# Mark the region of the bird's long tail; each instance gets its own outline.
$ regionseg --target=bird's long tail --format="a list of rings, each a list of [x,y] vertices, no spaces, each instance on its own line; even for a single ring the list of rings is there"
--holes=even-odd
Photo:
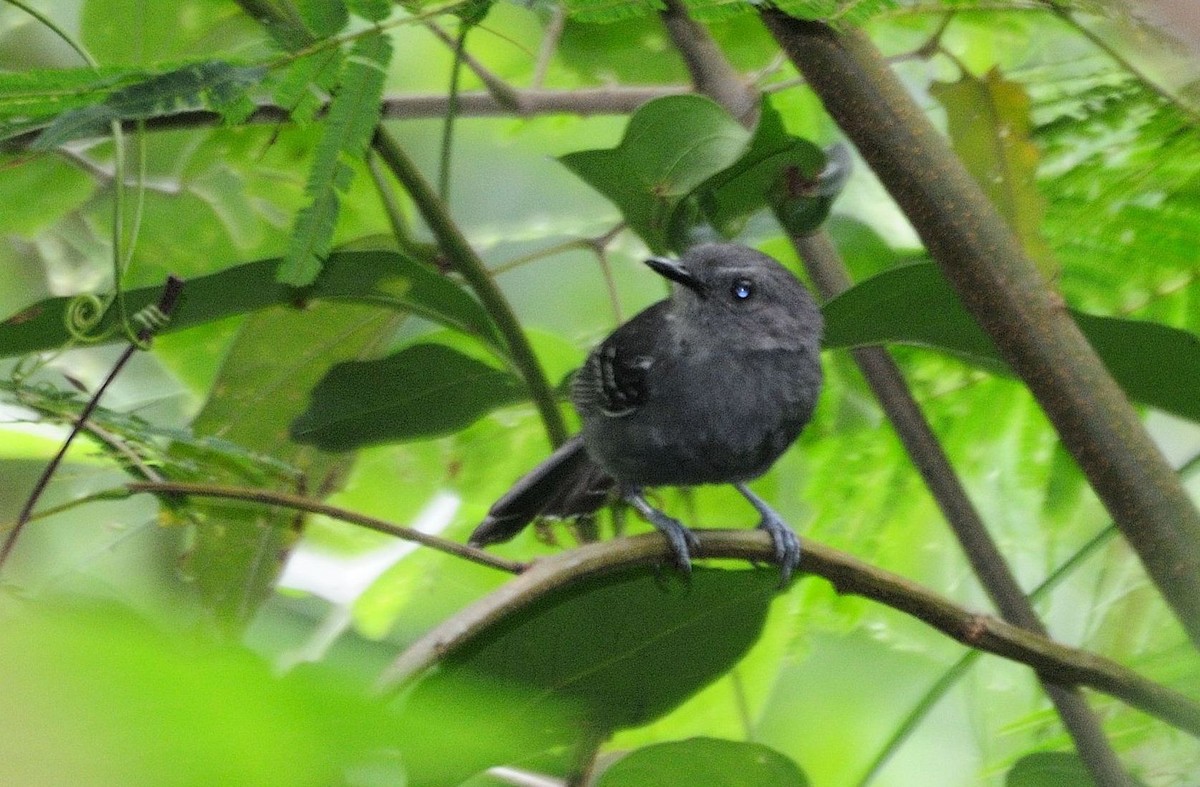
[[[571,518],[595,512],[607,502],[615,481],[591,459],[584,448],[581,438],[576,436],[565,443],[540,464],[515,483],[509,491],[493,504],[486,517],[471,535],[469,543],[474,546],[481,546],[510,540],[531,522],[540,517]]]

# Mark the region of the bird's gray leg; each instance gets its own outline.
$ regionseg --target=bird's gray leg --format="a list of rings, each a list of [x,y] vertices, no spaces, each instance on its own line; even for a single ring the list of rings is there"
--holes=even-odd
[[[664,535],[670,547],[677,568],[684,574],[690,574],[691,567],[690,558],[691,551],[699,549],[699,542],[695,535],[678,521],[653,507],[645,498],[640,488],[622,490],[622,498],[629,504],[645,519]]]
[[[778,513],[773,510],[767,503],[755,494],[743,483],[735,483],[735,487],[751,504],[759,513],[762,518],[758,527],[767,531],[770,535],[774,548],[776,558],[781,570],[781,584],[785,585],[798,565],[801,557],[801,547],[799,539]]]

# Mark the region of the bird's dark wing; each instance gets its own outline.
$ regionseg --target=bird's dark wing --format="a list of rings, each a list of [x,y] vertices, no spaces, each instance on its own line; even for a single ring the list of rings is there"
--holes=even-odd
[[[540,517],[571,518],[595,512],[605,504],[614,482],[587,454],[580,437],[576,436],[565,443],[540,464],[520,479],[490,508],[487,516],[471,535],[469,543],[475,547],[510,540],[532,521]]]
[[[572,384],[572,400],[581,412],[599,410],[611,418],[630,414],[642,404],[648,394],[647,372],[654,365],[656,345],[659,339],[668,302],[662,301],[651,306],[620,327],[592,351],[584,365],[577,373]]]

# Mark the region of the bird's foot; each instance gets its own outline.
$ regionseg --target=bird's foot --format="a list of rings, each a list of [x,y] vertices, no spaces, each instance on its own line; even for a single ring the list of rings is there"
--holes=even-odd
[[[737,484],[736,487],[763,517],[757,527],[766,531],[771,536],[776,561],[780,568],[781,576],[780,587],[786,586],[799,564],[802,550],[799,538],[787,523],[764,501],[752,492],[743,484]]]
[[[781,575],[780,586],[786,586],[800,561],[802,551],[800,541],[795,532],[777,515],[773,513],[764,516],[758,527],[767,531],[773,543],[776,560],[780,567]]]
[[[676,568],[687,577],[691,571],[691,553],[700,549],[699,539],[692,532],[678,521],[655,508],[647,501],[640,491],[625,494],[625,499],[644,518],[664,535],[670,548]]]

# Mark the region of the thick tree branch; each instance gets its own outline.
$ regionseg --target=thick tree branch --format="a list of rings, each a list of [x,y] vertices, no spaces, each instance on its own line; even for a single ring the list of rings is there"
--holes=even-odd
[[[914,617],[968,646],[1028,665],[1045,679],[1060,684],[1088,686],[1115,697],[1192,734],[1200,737],[1200,706],[1181,694],[1146,679],[1126,667],[1092,653],[1066,646],[988,615],[969,612],[945,598],[902,577],[862,562],[847,553],[804,539],[802,572],[826,578],[839,593],[856,595],[877,601]],[[669,559],[669,548],[660,534],[652,533],[581,546],[534,562],[523,574],[439,625],[415,643],[389,666],[376,685],[381,692],[394,691],[469,642],[500,620],[523,609],[556,590],[588,578],[631,567],[661,565]],[[771,563],[774,552],[768,533],[756,530],[696,530],[701,545],[694,555],[700,558],[732,558]]]
[[[764,21],[903,210],[971,314],[995,342],[1003,358],[1027,384],[1195,644],[1200,645],[1200,516],[1167,462],[1150,439],[1129,402],[987,198],[865,36],[856,30],[836,31],[824,24],[797,20],[775,11],[764,11]]]
[[[757,91],[752,89],[725,57],[707,30],[688,16],[686,4],[681,0],[666,0],[661,17],[676,49],[683,58],[693,81],[695,91],[707,96],[723,106],[732,116],[744,125],[751,126],[756,121],[759,104]]]

